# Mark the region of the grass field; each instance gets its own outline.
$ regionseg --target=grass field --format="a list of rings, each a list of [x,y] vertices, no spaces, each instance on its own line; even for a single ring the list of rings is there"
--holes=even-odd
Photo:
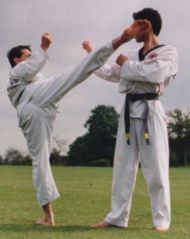
[[[132,210],[128,229],[119,229],[113,228],[101,230],[90,229],[89,225],[100,221],[110,209],[110,201],[112,168],[100,168],[78,167],[74,168],[64,167],[54,167],[53,170],[56,181],[62,197],[54,203],[56,219],[56,226],[52,228],[34,225],[34,221],[41,216],[41,210],[36,201],[31,179],[31,166],[0,166],[0,239],[161,239],[190,239],[190,169],[182,168],[170,170],[172,201],[172,222],[171,231],[164,233],[159,233],[152,230],[150,207],[145,184],[141,171],[139,171],[136,187],[133,199]]]

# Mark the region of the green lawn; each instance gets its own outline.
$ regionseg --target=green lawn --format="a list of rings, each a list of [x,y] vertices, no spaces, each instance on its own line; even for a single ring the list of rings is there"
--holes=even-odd
[[[89,225],[100,221],[110,209],[110,200],[112,172],[111,168],[54,167],[53,170],[56,181],[62,197],[54,203],[55,214],[56,218],[56,226],[52,228],[34,225],[34,221],[41,216],[41,210],[36,201],[31,179],[31,167],[27,166],[0,166],[0,239],[96,239],[158,239],[162,238],[175,239],[190,239],[190,169],[182,168],[170,170],[172,201],[172,226],[170,231],[166,233],[159,233],[152,230],[150,207],[145,184],[141,171],[139,171],[135,193],[133,199],[132,210],[128,229],[119,229],[113,228],[101,230],[90,229]]]

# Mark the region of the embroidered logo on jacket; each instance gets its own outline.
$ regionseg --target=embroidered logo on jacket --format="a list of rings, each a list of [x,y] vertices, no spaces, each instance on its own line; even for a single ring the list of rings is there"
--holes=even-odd
[[[149,53],[148,59],[152,59],[157,57],[159,55],[156,53],[151,53],[150,55]]]

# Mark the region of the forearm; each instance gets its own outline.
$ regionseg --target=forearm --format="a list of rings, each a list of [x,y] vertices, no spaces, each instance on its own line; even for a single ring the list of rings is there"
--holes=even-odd
[[[129,61],[122,66],[121,71],[121,78],[128,81],[136,81],[154,83],[162,83],[166,81],[169,78],[176,74],[178,69],[176,64],[174,64],[170,62],[163,62],[163,64],[160,62],[155,62],[157,61],[150,63],[149,61],[146,65],[146,63],[133,61]]]
[[[114,50],[115,50],[125,43],[127,42],[123,37],[122,35],[112,40],[112,45]]]
[[[134,62],[132,61],[125,64],[124,64],[121,70],[121,78],[127,81],[133,81],[144,82],[155,83],[159,83],[163,82],[163,73],[162,75],[161,71],[153,71],[153,69],[149,69],[142,67],[138,62]]]
[[[124,31],[121,35],[112,40],[112,45],[114,49],[115,50],[121,46],[122,45],[128,42],[133,39],[135,35],[131,28],[133,27],[130,27]]]
[[[143,61],[129,61],[125,63],[124,64],[121,69],[121,78],[128,81],[139,81],[153,83],[162,83],[166,81],[172,77],[177,74],[178,68],[178,55],[176,50],[175,47],[171,46],[163,46],[165,47],[159,49],[156,53],[158,55],[153,58],[150,58],[150,55],[147,55],[145,60]]]
[[[112,65],[110,65],[106,63],[107,64],[105,64],[100,68],[94,72],[96,76],[100,78],[110,82],[114,82],[116,83],[120,82],[120,67],[117,65],[116,64],[111,66]]]

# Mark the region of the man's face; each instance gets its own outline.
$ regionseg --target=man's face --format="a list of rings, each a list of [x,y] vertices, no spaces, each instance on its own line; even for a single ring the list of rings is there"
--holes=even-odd
[[[27,60],[31,55],[31,51],[27,49],[23,49],[21,50],[22,56],[21,54],[20,60],[23,61]]]
[[[137,34],[135,38],[137,40],[135,41],[139,43],[142,42],[146,42],[148,40],[149,36],[148,32],[145,30],[146,31],[142,31]]]
[[[31,56],[31,51],[28,49],[22,49],[21,52],[21,57],[17,58],[19,57],[15,57],[14,60],[17,65],[19,63],[25,61]]]

